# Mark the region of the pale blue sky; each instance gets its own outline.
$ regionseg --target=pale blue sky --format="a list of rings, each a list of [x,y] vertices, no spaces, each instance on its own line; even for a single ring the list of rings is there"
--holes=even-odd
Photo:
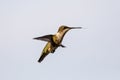
[[[58,0],[60,1],[52,0],[43,0],[45,1],[37,0],[0,0],[0,80],[120,80],[120,9],[119,0]],[[72,30],[67,33],[63,41],[63,44],[68,47],[64,48],[58,48],[54,54],[49,54],[40,65],[37,61],[46,42],[33,40],[32,38],[48,34],[52,34],[56,33],[59,26],[63,24],[69,26],[82,26],[86,29],[76,30]]]

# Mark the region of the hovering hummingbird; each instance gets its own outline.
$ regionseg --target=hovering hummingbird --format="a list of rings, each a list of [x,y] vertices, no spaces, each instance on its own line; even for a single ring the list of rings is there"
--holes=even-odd
[[[34,39],[39,40],[46,41],[47,43],[43,50],[41,55],[38,61],[39,62],[40,62],[50,53],[54,53],[57,48],[60,47],[64,47],[62,48],[66,47],[62,44],[61,43],[65,34],[66,34],[66,32],[72,29],[80,29],[83,27],[70,27],[63,25],[61,26],[60,26],[57,33],[53,35],[52,34],[39,37],[34,38]]]

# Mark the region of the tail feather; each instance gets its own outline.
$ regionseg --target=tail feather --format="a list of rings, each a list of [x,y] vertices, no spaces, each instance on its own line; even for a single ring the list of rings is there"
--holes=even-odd
[[[42,62],[44,58],[49,54],[47,53],[43,53],[40,57],[38,61],[40,64]]]

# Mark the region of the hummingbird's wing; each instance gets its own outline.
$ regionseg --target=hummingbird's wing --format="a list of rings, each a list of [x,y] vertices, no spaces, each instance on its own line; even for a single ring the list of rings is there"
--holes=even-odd
[[[51,35],[47,35],[39,37],[34,38],[32,39],[40,40],[44,41],[49,42],[53,45],[51,46],[60,46],[64,48],[67,47],[61,44],[59,44],[59,45],[54,42],[53,39],[53,35],[49,34]]]
[[[53,35],[44,35],[46,36],[37,37],[33,39],[40,40],[49,42],[53,41],[51,40]]]
[[[47,35],[39,37],[34,38],[32,39],[40,40],[44,41],[49,42],[54,46],[58,45],[53,41],[53,35],[49,34],[51,35]]]

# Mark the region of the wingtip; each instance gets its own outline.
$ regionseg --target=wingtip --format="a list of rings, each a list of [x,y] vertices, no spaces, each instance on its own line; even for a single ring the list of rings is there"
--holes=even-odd
[[[37,38],[32,38],[35,39],[39,39]]]

